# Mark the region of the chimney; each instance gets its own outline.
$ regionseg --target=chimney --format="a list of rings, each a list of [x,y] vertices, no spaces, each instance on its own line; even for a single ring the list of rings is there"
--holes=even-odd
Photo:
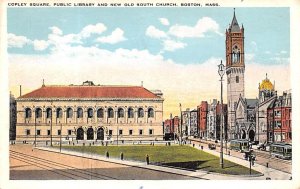
[[[22,95],[22,88],[20,84],[20,90],[19,91],[21,97]]]

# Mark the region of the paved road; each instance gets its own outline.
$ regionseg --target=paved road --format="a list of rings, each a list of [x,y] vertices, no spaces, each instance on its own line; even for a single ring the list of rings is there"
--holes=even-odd
[[[267,162],[269,167],[274,169],[278,170],[291,174],[292,166],[292,161],[290,160],[284,160],[277,158],[273,157],[272,158],[268,152],[266,152],[257,150],[253,150],[256,155],[256,159],[255,163],[266,166]],[[211,141],[201,141],[201,143],[199,143],[199,138],[197,142],[196,140],[192,143],[194,143],[197,145],[203,145],[206,149],[208,144],[209,143],[215,143]],[[230,152],[231,156],[237,157],[243,159],[243,155],[245,154],[239,152],[233,151],[231,150]],[[227,145],[228,149],[227,150],[227,154],[229,151],[229,144],[230,146],[229,142]],[[225,144],[224,145],[223,152],[226,153]],[[220,152],[220,148],[218,146],[216,150],[218,152]]]
[[[133,179],[142,180],[166,180],[173,179],[171,180],[196,179],[200,179],[198,178],[153,170],[114,163],[73,156],[46,151],[35,149],[33,150],[32,145],[12,145],[10,148],[10,179],[13,180],[74,180],[72,179],[81,180],[113,180],[117,179],[124,180],[129,180]]]

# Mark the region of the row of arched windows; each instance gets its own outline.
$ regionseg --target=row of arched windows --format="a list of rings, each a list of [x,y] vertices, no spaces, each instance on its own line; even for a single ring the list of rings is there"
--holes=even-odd
[[[124,109],[122,108],[118,108],[117,115],[118,118],[124,118],[125,114]],[[32,111],[30,108],[26,108],[25,111],[25,118],[31,118],[32,116]],[[61,108],[57,108],[56,111],[56,118],[62,118],[63,114],[63,110]],[[72,108],[68,108],[66,112],[66,114],[67,118],[73,118],[73,110]],[[94,116],[94,110],[90,107],[87,111],[87,117],[89,118],[93,118]],[[112,108],[108,108],[107,113],[107,117],[110,118],[114,118],[114,111]],[[104,110],[101,108],[97,110],[97,118],[103,118],[104,116]],[[128,118],[134,118],[134,112],[133,108],[129,108],[127,111]],[[42,116],[42,112],[41,108],[37,108],[35,111],[36,118],[41,118]],[[144,110],[140,107],[137,112],[138,119],[139,118],[143,118],[144,116]],[[77,118],[83,118],[83,109],[81,108],[77,108]],[[46,118],[51,118],[52,116],[52,109],[47,107],[46,112]],[[154,116],[154,112],[153,108],[148,108],[148,118],[153,118]]]

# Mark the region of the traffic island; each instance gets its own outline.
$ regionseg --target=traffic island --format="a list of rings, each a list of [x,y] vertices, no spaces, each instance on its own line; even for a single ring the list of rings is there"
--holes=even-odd
[[[130,161],[135,161],[144,162],[148,164],[151,164],[169,167],[194,171],[202,171],[222,174],[233,175],[239,175],[250,176],[249,172],[249,168],[227,160],[224,160],[224,168],[222,169],[219,164],[219,157],[210,154],[201,150],[198,150],[192,147],[188,146],[177,146],[154,145],[156,146],[142,145],[137,146],[135,145],[123,145],[119,146],[63,146],[64,149],[84,153],[90,154],[91,153],[100,155],[104,157],[109,153],[110,157],[118,159],[120,158],[120,154],[122,153],[125,160]],[[251,176],[260,176],[263,174],[257,171],[253,170],[251,172]]]

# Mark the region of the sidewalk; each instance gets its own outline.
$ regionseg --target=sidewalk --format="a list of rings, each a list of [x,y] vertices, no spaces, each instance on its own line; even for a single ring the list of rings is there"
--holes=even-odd
[[[260,172],[264,174],[263,176],[260,176],[264,179],[268,177],[272,179],[273,180],[289,180],[292,175],[285,172],[284,172],[270,168],[268,168],[265,166],[255,163],[252,167],[252,169]],[[225,159],[231,161],[244,166],[247,167],[249,167],[249,161],[237,157],[226,155],[224,152],[223,157]],[[203,151],[214,155],[219,157],[220,156],[220,152],[214,150],[210,150],[206,148],[204,148]],[[196,148],[200,150],[201,150],[200,147],[199,147],[195,145]],[[252,179],[260,179],[262,178],[254,178]]]
[[[154,165],[148,165],[144,162],[130,161],[126,160],[122,160],[114,158],[106,158],[102,156],[96,154],[92,154],[82,153],[74,151],[69,151],[62,149],[61,153],[69,155],[87,158],[103,161],[121,164],[145,169],[149,169],[164,172],[188,176],[200,179],[211,180],[265,180],[269,176],[272,180],[275,179],[288,180],[291,175],[259,165],[254,165],[253,169],[263,173],[265,175],[255,177],[239,175],[226,175],[199,170],[197,171],[191,171],[173,168],[165,167]],[[245,166],[249,166],[249,162],[241,159],[230,156],[224,155],[224,159],[232,161]],[[48,147],[37,147],[37,149],[54,152],[59,153],[59,149],[52,148]],[[214,155],[219,155],[219,153],[217,152],[206,149],[204,151]],[[196,148],[200,150],[197,146]]]

